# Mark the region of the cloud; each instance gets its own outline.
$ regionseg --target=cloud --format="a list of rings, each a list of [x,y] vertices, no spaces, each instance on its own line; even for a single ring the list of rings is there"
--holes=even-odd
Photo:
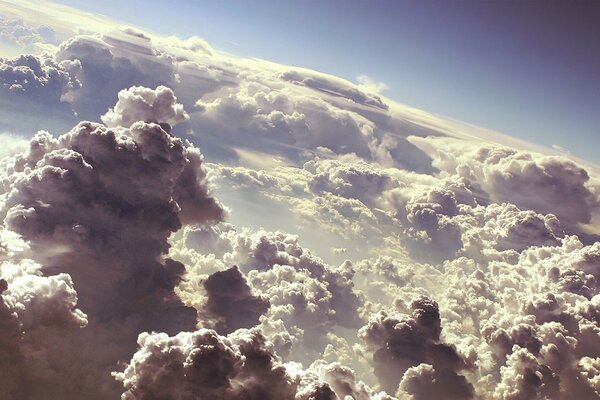
[[[135,86],[128,89],[121,90],[118,96],[118,100],[114,108],[110,108],[107,113],[101,117],[102,121],[109,127],[122,126],[128,128],[135,122],[140,121],[157,123],[162,122],[167,123],[172,126],[185,121],[189,119],[189,115],[185,112],[182,105],[176,102],[176,98],[172,90],[164,86],[159,86],[154,90],[139,86]]]
[[[311,370],[315,371],[321,379],[327,382],[334,390],[340,399],[346,399],[349,395],[351,399],[359,400],[394,400],[394,398],[382,391],[378,392],[374,390],[363,382],[357,379],[355,371],[336,362],[328,364],[318,363],[311,365]]]
[[[370,77],[366,75],[360,75],[357,77],[358,87],[361,89],[368,92],[376,93],[380,93],[388,89],[387,85],[385,83],[376,81]]]
[[[24,135],[30,135],[39,129],[61,128],[74,122],[72,110],[67,101],[70,92],[80,87],[80,82],[67,69],[67,63],[58,63],[47,55],[38,57],[30,55],[22,55],[14,58],[0,58],[0,104],[3,108],[0,112],[0,130],[7,132]],[[78,63],[70,63],[69,70],[77,69]]]
[[[566,156],[546,155],[488,132],[403,106],[373,93],[380,86],[362,77],[358,84],[318,72],[224,55],[201,39],[164,38],[129,28],[96,28],[98,20],[90,19],[86,35],[75,35],[47,54],[1,59],[2,141],[13,143],[12,134],[33,138],[10,149],[0,164],[0,350],[4,395],[17,399],[57,398],[126,399],[180,398],[383,399],[475,398],[484,400],[529,398],[592,399],[599,398],[600,282],[597,230],[598,179],[595,170]],[[24,41],[38,25],[24,19]]]
[[[21,52],[39,51],[39,50],[52,48],[52,45],[58,44],[55,31],[52,27],[43,25],[37,26],[32,26],[25,23],[21,18],[11,18],[4,15],[0,15],[0,42],[7,44]]]
[[[336,96],[340,96],[351,100],[359,104],[371,106],[383,109],[389,108],[378,96],[366,94],[357,88],[352,84],[337,77],[319,73],[306,69],[295,69],[284,72],[280,75],[281,79],[312,88]]]
[[[465,378],[448,370],[437,371],[434,367],[428,364],[419,364],[418,366],[409,368],[403,377],[399,387],[399,396],[404,396],[408,395],[410,399],[419,400],[423,400],[436,398],[455,399],[468,399],[473,398],[473,390],[471,386]]]
[[[253,294],[251,289],[246,280],[237,267],[235,266],[227,270],[215,272],[208,277],[203,283],[204,287],[207,292],[207,302],[204,309],[208,316],[216,317],[218,321],[215,328],[217,332],[226,334],[230,333],[239,328],[249,328],[258,325],[260,316],[266,313],[270,306],[268,298],[259,297]]]
[[[126,390],[121,398],[128,399],[146,399],[166,397],[176,399],[232,399],[249,398],[264,399],[333,400],[338,398],[327,383],[319,381],[316,377],[307,376],[300,372],[291,371],[279,360],[262,335],[256,330],[240,330],[227,337],[220,336],[209,330],[200,330],[192,333],[184,332],[172,337],[162,334],[141,334],[138,343],[140,347],[125,370],[115,376],[123,383]]]
[[[264,62],[233,59],[216,52],[200,39],[158,38],[130,28],[121,28],[72,37],[60,44],[51,59],[80,84],[68,91],[69,110],[76,112],[80,118],[96,121],[113,105],[119,92],[134,86],[157,87],[163,85],[171,88],[192,117],[180,130],[195,133],[195,140],[201,144],[208,155],[221,159],[235,159],[230,147],[256,150],[261,148],[299,163],[309,160],[310,153],[332,152],[338,154],[355,154],[364,159],[379,161],[388,165],[401,165],[420,170],[431,170],[429,157],[404,138],[411,133],[404,129],[409,125],[396,126],[387,104],[376,95],[364,93],[356,84],[333,76],[304,69],[294,69]],[[66,116],[53,116],[63,123],[58,130],[76,121]]]
[[[338,267],[327,265],[307,249],[300,246],[296,237],[279,232],[237,232],[229,225],[207,228],[189,228],[184,232],[185,236],[176,241],[171,255],[188,265],[187,281],[180,288],[182,298],[213,318],[218,315],[226,320],[216,329],[231,330],[235,327],[248,327],[260,317],[260,324],[265,334],[274,344],[279,355],[286,359],[313,362],[327,344],[327,333],[336,326],[350,328],[360,326],[360,319],[356,309],[360,306],[360,300],[353,290],[351,265],[345,264]],[[207,300],[198,300],[197,289],[200,285],[207,291]],[[240,266],[232,269],[225,266],[232,264]],[[220,288],[227,282],[229,289]],[[234,303],[238,304],[234,309],[230,308]],[[237,287],[235,298],[232,291]]]
[[[383,170],[370,167],[367,163],[361,162],[352,163],[331,160],[311,161],[305,164],[304,168],[314,173],[308,185],[311,191],[319,194],[327,192],[346,198],[358,199],[367,206],[372,206],[377,205],[377,201],[381,196],[384,191],[402,185],[400,181]]]
[[[2,85],[2,90],[5,95],[10,95],[16,98],[20,96],[30,96],[40,102],[52,104],[60,102],[62,97],[70,90],[77,88],[80,84],[69,73],[63,70],[62,66],[53,61],[50,57],[37,57],[29,55],[23,55],[12,59],[2,58],[0,66],[0,74]]]
[[[58,385],[59,389],[46,392],[55,395],[68,386],[64,378],[65,368],[61,358],[71,356],[72,350],[63,342],[64,338],[86,327],[88,323],[87,317],[77,306],[78,299],[71,277],[64,273],[48,276],[42,276],[42,266],[30,259],[22,257],[23,251],[28,250],[28,246],[15,235],[3,230],[2,244],[0,252],[3,260],[0,264],[0,324],[2,331],[0,338],[1,365],[3,370],[2,379],[3,395],[8,399],[23,399],[31,393],[36,396],[36,388]]]
[[[29,140],[19,137],[9,134],[4,134],[0,133],[0,159],[13,155],[26,149]]]
[[[93,398],[104,398],[115,393],[116,385],[110,381],[110,373],[120,360],[126,359],[133,353],[137,334],[147,330],[159,330],[173,333],[196,327],[196,311],[184,305],[174,293],[174,288],[181,280],[185,270],[183,265],[166,257],[169,235],[186,223],[207,223],[221,220],[225,213],[219,202],[209,195],[205,171],[199,150],[166,132],[159,124],[137,121],[128,128],[119,127],[112,130],[100,124],[82,122],[58,139],[42,131],[32,139],[27,150],[6,160],[3,176],[5,188],[1,210],[5,225],[31,244],[29,256],[40,263],[39,272],[50,276],[29,278],[26,287],[40,286],[37,297],[19,292],[20,280],[11,280],[4,296],[13,296],[13,304],[23,309],[22,315],[17,311],[27,338],[37,331],[50,332],[46,322],[57,324],[72,314],[76,301],[89,320],[87,327],[66,332],[60,345],[33,343],[33,350],[48,352],[46,364],[32,360],[31,369],[42,368],[41,376],[56,368],[62,374],[60,379],[37,378],[31,388],[32,396],[44,392],[77,396],[89,394]],[[66,348],[67,342],[89,346],[98,350],[78,353]],[[80,313],[70,318],[82,325],[85,317]],[[19,298],[37,300],[23,302]]]
[[[73,102],[73,108],[81,118],[95,120],[115,103],[119,91],[135,86],[156,87],[160,85],[169,85],[174,79],[174,73],[171,58],[154,50],[148,37],[137,35],[135,31],[127,30],[112,36],[106,36],[84,35],[73,38],[61,43],[55,56],[57,62],[66,62],[77,63],[80,67],[73,73],[81,83],[80,87],[72,92]]]
[[[590,178],[587,171],[566,158],[558,156],[549,156],[502,147],[485,145],[471,145],[466,148],[461,141],[414,138],[413,143],[428,149],[434,158],[434,165],[443,171],[461,176],[480,185],[494,202],[509,202],[523,209],[528,209],[542,213],[556,215],[564,225],[571,227],[579,223],[589,223],[598,203],[598,196],[589,189]]]
[[[459,372],[467,367],[467,363],[456,351],[454,347],[440,341],[441,325],[438,304],[427,298],[421,298],[411,301],[411,316],[406,316],[381,312],[371,316],[369,323],[358,332],[373,354],[372,358],[376,374],[383,388],[389,393],[394,393],[409,368],[429,363],[429,370],[425,367],[411,370],[409,379],[410,383],[402,382],[410,392],[421,392],[427,390],[440,394],[444,393],[452,398],[473,398],[473,390],[470,384]],[[437,377],[433,379],[423,377],[421,381],[414,375],[433,374]],[[432,380],[438,383],[436,389],[426,388]],[[420,395],[416,398],[427,398]]]
[[[15,400],[23,397],[24,387],[24,382],[22,376],[23,363],[19,348],[21,337],[21,330],[19,322],[16,316],[2,296],[0,299],[0,326],[2,334],[0,336],[0,365],[4,372],[0,378],[3,390],[3,395],[9,400]],[[1,295],[7,288],[7,282],[4,280],[0,280]]]

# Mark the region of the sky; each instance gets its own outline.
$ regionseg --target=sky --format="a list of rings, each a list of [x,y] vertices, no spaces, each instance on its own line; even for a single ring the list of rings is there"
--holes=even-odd
[[[66,4],[131,23],[157,33],[182,37],[200,36],[217,48],[238,55],[255,57],[327,72],[355,81],[362,74],[387,86],[386,95],[405,104],[495,130],[547,146],[557,145],[580,157],[599,162],[596,150],[600,144],[600,40],[600,3],[593,1],[410,1],[287,1],[261,0],[249,2],[176,0],[171,2],[119,1],[61,0]]]

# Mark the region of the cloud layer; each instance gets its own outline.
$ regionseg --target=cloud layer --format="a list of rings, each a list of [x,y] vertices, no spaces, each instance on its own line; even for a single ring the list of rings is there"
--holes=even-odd
[[[600,246],[598,242],[598,178],[594,169],[568,158],[483,140],[431,115],[399,105],[347,80],[309,70],[224,56],[200,39],[159,38],[127,28],[109,32],[77,34],[44,53],[0,59],[0,130],[27,138],[27,145],[13,146],[0,163],[0,398],[13,399],[296,399],[330,400],[457,399],[600,399]],[[31,49],[33,41],[51,41],[50,32],[36,28],[11,41]],[[4,35],[16,36],[20,22],[1,20]]]

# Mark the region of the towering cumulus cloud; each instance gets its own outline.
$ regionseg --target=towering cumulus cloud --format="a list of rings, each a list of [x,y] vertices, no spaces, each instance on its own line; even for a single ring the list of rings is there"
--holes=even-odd
[[[0,59],[0,141],[14,143],[1,151],[0,182],[0,400],[167,400],[426,400],[449,399],[506,400],[600,400],[600,247],[598,167],[555,154],[401,105],[370,91],[379,87],[362,77],[362,85],[314,71],[224,55],[200,39],[165,38],[126,28],[96,32],[92,21],[82,34],[64,34],[68,27],[50,31],[33,23],[0,19],[0,36],[28,49],[45,48],[45,53]]]
[[[206,175],[199,150],[174,137],[159,124],[128,121],[126,125],[112,128],[84,121],[57,139],[42,131],[31,140],[28,151],[4,160],[2,211],[5,227],[27,241],[31,248],[22,255],[38,262],[40,266],[19,269],[9,264],[2,267],[4,294],[5,317],[9,336],[16,326],[22,333],[23,357],[33,357],[32,364],[21,369],[33,397],[50,393],[55,396],[103,398],[116,390],[109,378],[112,370],[133,354],[137,333],[155,330],[173,333],[196,328],[196,311],[182,304],[173,291],[184,273],[184,265],[166,257],[168,236],[184,223],[203,223],[222,220],[224,214],[221,206],[207,191]],[[172,92],[165,88],[158,88],[160,106],[147,108],[140,118],[157,121],[164,120],[164,108],[179,109]],[[58,328],[65,330],[62,343],[50,346],[52,326],[41,329],[46,324],[59,324]],[[138,115],[135,109],[129,114],[124,105],[115,107],[126,115]],[[82,311],[75,310],[76,299]],[[144,89],[144,93],[155,93],[149,89]],[[174,122],[172,117],[162,123]]]

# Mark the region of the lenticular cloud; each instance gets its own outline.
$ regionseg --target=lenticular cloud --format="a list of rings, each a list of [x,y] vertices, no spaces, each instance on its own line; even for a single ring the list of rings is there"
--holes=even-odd
[[[600,399],[600,246],[598,242],[599,181],[595,170],[575,160],[463,136],[445,121],[411,111],[342,79],[302,69],[222,56],[201,40],[159,39],[128,29],[110,34],[73,36],[51,53],[0,60],[0,129],[30,137],[26,148],[16,147],[0,163],[0,400],[69,399],[244,399],[263,400]]]

